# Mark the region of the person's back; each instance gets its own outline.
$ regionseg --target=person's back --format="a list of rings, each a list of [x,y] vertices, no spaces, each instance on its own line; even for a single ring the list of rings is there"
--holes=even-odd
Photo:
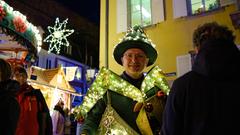
[[[10,90],[8,89],[2,88],[2,84],[0,84],[0,104],[1,108],[0,115],[1,116],[0,121],[2,121],[0,125],[0,135],[4,134],[5,135],[14,135],[17,124],[18,118],[19,120],[19,115],[20,109],[19,105],[13,93],[7,92]],[[9,84],[11,83],[6,84],[6,82],[5,81],[3,85],[10,85],[8,84],[12,85],[13,83]],[[16,84],[15,84],[16,86],[18,85]]]
[[[0,126],[0,135],[14,135],[16,130],[17,124],[19,117],[20,108],[15,96],[16,91],[19,89],[19,83],[10,79],[11,73],[11,69],[10,64],[8,64],[5,60],[1,59],[0,60],[0,104],[1,108],[0,115],[1,116],[0,121],[1,121]]]
[[[216,134],[219,135],[223,135],[232,134],[238,130],[233,123],[237,123],[239,120],[238,114],[240,113],[237,108],[240,104],[237,99],[239,98],[240,91],[240,86],[237,84],[240,80],[228,81],[220,81],[208,79],[204,77],[193,71],[180,78],[175,82],[172,93],[177,95],[173,98],[171,97],[168,99],[172,102],[167,103],[176,106],[176,110],[178,114],[167,118],[165,124],[170,124],[173,119],[179,126],[173,126],[169,129],[171,133],[167,133],[162,135],[212,135]],[[166,111],[166,113],[173,113],[170,111]],[[183,86],[184,83],[188,84],[185,86]]]
[[[199,51],[195,60],[192,71],[175,80],[172,86],[165,109],[164,116],[164,120],[161,133],[163,135],[224,135],[239,134],[240,132],[236,124],[240,119],[239,112],[237,108],[240,104],[238,100],[240,92],[239,78],[240,74],[238,70],[240,69],[240,53],[233,41],[233,37],[229,31],[215,23],[210,23],[202,26],[195,33],[195,38],[200,38],[198,43],[202,46],[197,46]],[[220,30],[222,34],[218,34]]]

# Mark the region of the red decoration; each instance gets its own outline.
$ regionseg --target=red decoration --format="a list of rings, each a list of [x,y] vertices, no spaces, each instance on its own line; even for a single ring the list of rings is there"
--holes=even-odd
[[[2,21],[2,19],[6,16],[6,12],[5,12],[3,7],[1,5],[0,8],[0,21]]]
[[[15,17],[13,20],[13,23],[16,31],[22,33],[23,33],[27,30],[27,26],[23,20],[23,19],[19,17]]]
[[[160,89],[156,94],[157,97],[161,97],[165,95],[164,92],[163,93]]]
[[[82,118],[81,116],[77,121],[78,123],[83,124],[84,120],[83,116]]]
[[[23,60],[25,59],[21,59],[11,58],[9,59],[7,59],[7,60],[13,68],[14,68],[18,66],[23,66],[27,63]]]

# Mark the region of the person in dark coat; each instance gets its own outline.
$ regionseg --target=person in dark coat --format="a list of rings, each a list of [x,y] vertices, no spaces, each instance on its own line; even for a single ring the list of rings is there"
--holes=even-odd
[[[0,135],[15,135],[17,125],[19,117],[20,109],[18,102],[15,97],[15,94],[19,88],[20,87],[18,82],[10,79],[12,73],[11,71],[11,67],[9,63],[2,59],[0,59],[0,104],[1,108],[0,115],[1,116],[0,121],[1,121],[0,128]]]
[[[197,54],[191,71],[175,80],[170,91],[165,108],[161,133],[161,135],[227,135],[240,134],[240,131],[238,125],[240,118],[240,112],[238,108],[240,106],[240,102],[238,101],[240,93],[240,84],[239,86],[240,78],[240,52],[234,42],[235,38],[231,30],[226,27],[215,22],[210,22],[200,26],[194,31],[193,38],[193,42],[197,50]]]
[[[147,132],[156,134],[160,132],[161,124],[161,113],[164,107],[163,106],[165,99],[154,96],[162,92],[163,95],[167,95],[170,89],[160,69],[153,75],[162,75],[158,78],[162,81],[154,83],[149,87],[145,87],[150,85],[145,76],[144,73],[145,68],[154,64],[157,57],[157,53],[152,42],[148,39],[143,30],[140,26],[134,26],[128,31],[123,39],[115,48],[113,54],[116,61],[119,64],[124,67],[124,72],[119,76],[108,70],[102,69],[96,79],[91,88],[89,89],[87,94],[84,98],[83,104],[79,110],[83,112],[85,108],[91,108],[88,112],[81,128],[81,134],[95,135],[96,134],[107,134],[109,133],[118,135],[123,134],[129,134],[133,135],[146,133]],[[94,102],[96,98],[90,99],[92,97],[100,97],[100,98],[93,107],[89,107],[90,103],[88,102]],[[102,74],[106,78],[107,86],[101,86],[105,81],[101,82],[101,78]],[[121,85],[126,83],[126,91]],[[155,103],[151,103],[150,99],[155,99]],[[106,92],[102,92],[106,87],[109,88]],[[151,75],[151,71],[156,71],[153,69],[146,74]],[[137,98],[145,100],[139,102]],[[95,92],[94,87],[98,85]],[[153,76],[148,76],[149,80]],[[135,96],[138,92],[140,96]],[[144,87],[147,88],[145,90],[141,89]],[[120,83],[114,83],[114,80]],[[105,76],[103,72],[107,72]],[[101,93],[105,93],[104,95],[100,95]],[[157,87],[156,85],[160,86],[162,87]],[[151,81],[155,82],[155,80]]]

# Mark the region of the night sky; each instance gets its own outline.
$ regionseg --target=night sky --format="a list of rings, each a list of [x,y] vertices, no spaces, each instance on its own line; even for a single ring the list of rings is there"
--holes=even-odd
[[[92,22],[98,24],[99,26],[100,14],[100,0],[55,0],[61,3],[59,4],[61,4],[72,10],[82,16],[86,18]]]

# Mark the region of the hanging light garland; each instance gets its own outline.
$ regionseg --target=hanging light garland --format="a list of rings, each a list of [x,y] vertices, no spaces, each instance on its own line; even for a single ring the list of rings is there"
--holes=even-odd
[[[42,38],[39,31],[36,26],[26,20],[26,16],[22,14],[18,11],[12,10],[14,9],[5,2],[6,1],[0,0],[0,24],[2,31],[6,34],[10,35],[14,37],[16,41],[20,42],[21,44],[22,45],[27,47],[31,53],[35,53],[35,51],[33,47],[35,47],[37,52],[40,52],[42,44]],[[33,62],[36,58],[37,56],[30,54],[29,53],[30,60]]]

